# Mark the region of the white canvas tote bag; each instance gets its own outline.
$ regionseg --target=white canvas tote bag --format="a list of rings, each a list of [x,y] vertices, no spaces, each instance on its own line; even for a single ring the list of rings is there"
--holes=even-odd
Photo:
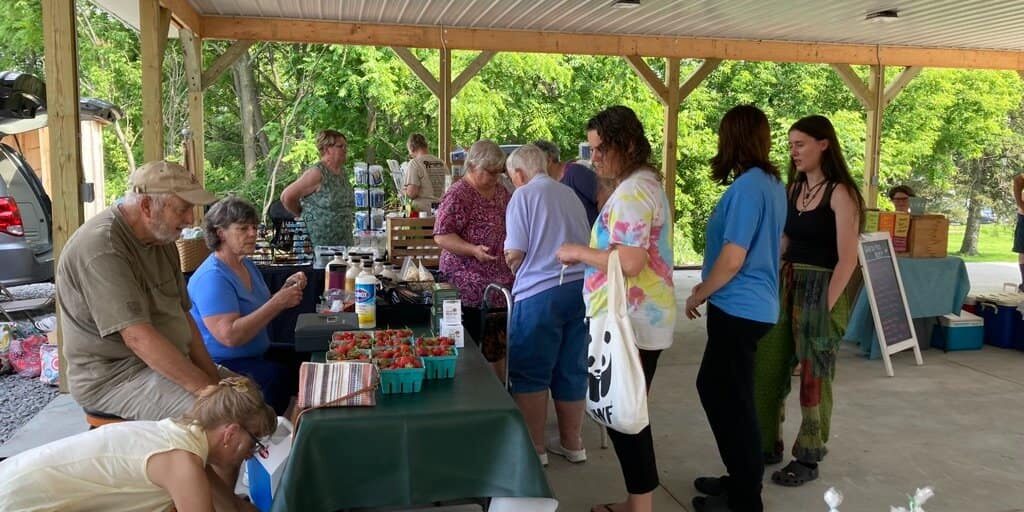
[[[649,424],[646,385],[636,341],[636,335],[627,311],[626,288],[617,250],[612,250],[609,255],[606,287],[607,299],[607,311],[589,319],[589,325],[587,413],[597,422],[621,433],[636,434]]]

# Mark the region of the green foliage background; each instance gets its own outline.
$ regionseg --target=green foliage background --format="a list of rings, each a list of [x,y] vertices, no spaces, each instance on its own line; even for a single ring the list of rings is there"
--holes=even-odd
[[[405,159],[404,140],[413,130],[425,133],[436,149],[437,101],[389,48],[259,43],[251,48],[269,149],[250,180],[245,179],[238,99],[230,70],[205,93],[207,185],[218,193],[238,193],[260,204],[267,200],[272,171],[278,169],[275,195],[317,157],[312,139],[319,129],[336,128],[349,136],[350,162]],[[971,196],[977,208],[988,208],[1008,220],[1014,208],[1009,192],[1009,177],[1023,169],[1022,79],[1014,72],[925,69],[891,104],[884,117],[880,189],[907,182],[929,199],[929,209],[949,214],[953,220],[965,221]],[[736,104],[752,103],[765,111],[772,123],[775,162],[783,169],[787,164],[787,129],[794,121],[808,114],[824,114],[835,123],[848,161],[858,180],[862,175],[865,138],[865,112],[831,68],[824,65],[726,61],[683,102],[679,118],[679,160],[676,172],[677,262],[700,261],[705,222],[722,189],[709,180],[707,162],[716,150],[716,127],[723,113]],[[504,143],[525,143],[541,137],[559,143],[565,158],[574,157],[588,117],[610,104],[624,104],[638,111],[659,159],[663,141],[663,108],[623,60],[616,57],[498,53],[453,101],[453,141],[465,147],[481,137]],[[121,140],[111,127],[104,134],[109,201],[122,193],[129,168],[129,148],[135,163],[142,159],[139,47],[137,33],[84,0],[77,2],[81,94],[110,100],[125,110]],[[39,0],[7,0],[0,16],[0,68],[43,75],[43,51]],[[170,42],[165,63],[165,113],[167,152],[171,159],[180,155],[178,133],[187,124],[180,44]],[[452,75],[457,75],[477,53],[454,51]],[[413,50],[429,70],[437,71],[437,51]],[[224,42],[204,43],[206,65],[228,46]],[[683,61],[684,78],[701,62]],[[664,72],[663,60],[647,60],[658,73]],[[889,81],[901,70],[887,69]],[[889,204],[880,196],[880,208]]]

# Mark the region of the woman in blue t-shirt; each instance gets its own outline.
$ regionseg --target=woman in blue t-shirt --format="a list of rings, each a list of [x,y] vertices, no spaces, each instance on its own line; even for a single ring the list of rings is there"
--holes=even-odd
[[[284,287],[272,296],[257,267],[248,257],[254,252],[258,217],[254,206],[237,197],[228,197],[213,205],[205,217],[206,244],[213,252],[199,267],[189,281],[188,290],[192,305],[191,312],[213,361],[238,373],[251,376],[261,387],[266,401],[280,414],[287,408],[294,383],[290,370],[278,363],[264,358],[271,342],[266,327],[279,313],[300,303],[306,283],[305,273],[297,272],[288,278]]]
[[[754,359],[758,342],[777,321],[779,310],[778,294],[780,247],[786,216],[786,198],[779,171],[769,161],[771,140],[768,120],[763,112],[749,104],[732,108],[723,118],[719,130],[718,152],[711,160],[712,178],[722,184],[731,184],[717,204],[708,221],[702,282],[695,287],[685,306],[686,315],[691,319],[699,317],[698,306],[707,301],[707,343],[697,379],[697,388],[728,475],[721,477],[701,477],[694,481],[697,490],[709,496],[694,497],[692,503],[696,511],[762,511],[761,484],[764,469],[756,410],[754,406]]]

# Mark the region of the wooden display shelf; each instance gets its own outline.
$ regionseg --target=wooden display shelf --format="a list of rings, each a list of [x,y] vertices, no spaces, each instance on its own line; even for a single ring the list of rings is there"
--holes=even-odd
[[[431,268],[438,268],[441,249],[433,239],[434,217],[427,218],[387,218],[387,248],[391,262],[397,265],[401,265],[406,257],[410,256],[423,262],[424,266]]]

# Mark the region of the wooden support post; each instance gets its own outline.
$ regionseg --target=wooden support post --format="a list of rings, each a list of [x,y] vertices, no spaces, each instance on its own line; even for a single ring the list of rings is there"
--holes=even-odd
[[[451,64],[451,50],[443,47],[440,51],[439,70],[439,81],[440,89],[439,102],[438,143],[439,157],[449,168],[451,165],[451,103],[452,99]]]
[[[179,30],[179,36],[183,49],[188,96],[189,126],[192,141],[191,168],[199,182],[205,185],[204,158],[204,99],[202,83],[203,68],[202,57],[202,40],[187,29]],[[194,214],[197,224],[201,225],[203,217],[203,206],[196,206]]]
[[[169,15],[165,14],[166,8],[161,7],[157,0],[139,0],[140,16],[140,38],[142,69],[142,111],[144,162],[164,159],[164,146],[162,110],[162,76],[163,50],[166,46],[167,32],[168,26],[162,24],[169,21]]]
[[[58,262],[62,251],[71,235],[84,222],[84,211],[79,188],[83,182],[83,170],[81,164],[81,130],[79,118],[79,85],[74,0],[42,0],[42,9],[46,82],[49,147],[49,158],[52,169],[52,234],[54,265]],[[61,352],[63,347],[61,322],[62,316],[58,306],[56,336]],[[60,390],[67,393],[66,365],[60,365]]]
[[[451,50],[442,48],[439,57],[439,77],[435,78],[409,49],[402,47],[391,47],[396,54],[438,99],[439,103],[438,126],[438,156],[446,165],[451,166],[451,100],[497,53],[493,51],[483,51],[452,81],[451,76]]]
[[[879,167],[882,123],[885,104],[885,87],[884,66],[871,66],[868,87],[870,106],[867,110],[867,130],[865,146],[865,164],[863,190],[867,208],[874,208],[877,204]]]
[[[673,241],[676,179],[678,126],[678,118],[681,95],[679,84],[680,64],[680,58],[666,58],[666,97],[664,103],[665,108],[663,153],[662,155],[664,187],[669,206],[669,239]]]
[[[848,64],[832,64],[832,67],[866,110],[866,123],[867,127],[865,145],[863,194],[867,208],[874,208],[877,204],[878,186],[880,166],[881,131],[884,111],[887,107],[922,69],[918,66],[906,67],[887,87],[885,80],[885,66],[877,65],[871,66],[867,85]]]

